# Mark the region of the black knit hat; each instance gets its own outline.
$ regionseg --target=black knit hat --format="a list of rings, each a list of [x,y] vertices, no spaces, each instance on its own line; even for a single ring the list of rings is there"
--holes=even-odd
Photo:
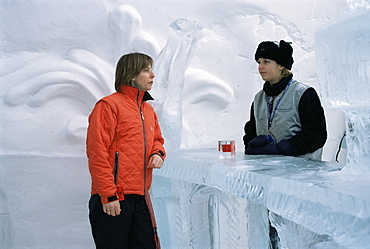
[[[261,42],[258,46],[258,47],[255,54],[255,59],[256,61],[260,58],[270,59],[275,61],[280,65],[281,65],[290,70],[291,70],[294,61],[292,56],[293,52],[293,49],[291,45],[283,40],[279,41],[281,42],[267,41]]]

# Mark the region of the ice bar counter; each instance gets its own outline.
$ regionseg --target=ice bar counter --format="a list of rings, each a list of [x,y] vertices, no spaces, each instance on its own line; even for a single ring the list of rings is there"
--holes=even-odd
[[[278,231],[282,248],[370,248],[370,193],[368,189],[368,176],[341,174],[342,164],[314,161],[302,158],[285,156],[248,156],[239,151],[234,158],[220,159],[216,148],[203,150],[184,150],[170,151],[163,168],[155,173],[152,190],[153,200],[157,217],[160,237],[164,248],[269,248],[268,225],[268,214],[273,225]]]

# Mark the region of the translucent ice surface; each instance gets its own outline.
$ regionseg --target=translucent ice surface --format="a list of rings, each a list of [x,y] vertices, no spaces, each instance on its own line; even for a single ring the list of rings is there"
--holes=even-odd
[[[346,141],[347,145],[347,164],[345,169],[354,173],[362,174],[363,173],[369,174],[370,170],[370,105],[366,107],[361,106],[356,108],[348,108],[344,110],[346,116],[347,130],[346,128],[347,137]]]
[[[361,174],[364,172],[370,172],[370,83],[370,18],[369,1],[349,1],[349,7],[352,12],[327,26],[317,31],[315,39],[316,56],[318,67],[318,72],[321,88],[321,93],[324,104],[329,107],[339,108],[345,112],[346,126],[347,162],[344,172]]]
[[[345,106],[364,105],[370,105],[370,89],[369,85],[370,73],[370,49],[369,45],[370,37],[370,11],[366,11],[358,14],[348,15],[337,21],[332,23],[316,32],[315,41],[315,48],[320,87],[323,100],[326,105],[347,107]]]
[[[313,161],[295,157],[247,156],[240,153],[231,159],[219,159],[217,149],[212,150],[185,150],[171,151],[162,170],[155,172],[153,195],[161,235],[165,236],[165,248],[268,248],[267,219],[268,214],[273,226],[277,227],[282,248],[369,248],[370,240],[370,195],[367,176],[351,176],[339,174],[342,164]]]
[[[348,6],[349,11],[352,12],[357,12],[365,10],[369,10],[370,8],[370,1],[366,0],[347,0]]]
[[[193,55],[197,47],[197,43],[204,34],[203,27],[198,23],[184,19],[179,19],[170,24],[169,38],[166,45],[156,59],[156,63],[154,68],[156,75],[156,84],[154,84],[151,93],[155,98],[153,105],[158,115],[163,135],[166,140],[166,147],[175,149],[180,147],[181,143],[182,123],[182,101],[184,81],[184,74],[189,62]]]

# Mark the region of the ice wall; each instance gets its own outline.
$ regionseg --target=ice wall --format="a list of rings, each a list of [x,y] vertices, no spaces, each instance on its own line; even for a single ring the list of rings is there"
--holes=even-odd
[[[346,132],[347,158],[347,164],[344,171],[348,173],[368,174],[370,170],[370,93],[370,49],[369,45],[370,41],[370,3],[367,1],[349,1],[349,13],[327,26],[320,29],[316,34],[316,56],[318,68],[319,81],[321,85],[321,92],[323,100],[327,107],[341,109],[345,112]]]

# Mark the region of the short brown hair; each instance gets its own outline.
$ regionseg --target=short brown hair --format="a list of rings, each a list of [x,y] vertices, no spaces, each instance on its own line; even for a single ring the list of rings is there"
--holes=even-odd
[[[136,77],[143,69],[149,66],[152,66],[153,62],[153,59],[149,56],[145,54],[136,52],[135,53],[131,53],[123,55],[119,60],[116,67],[115,78],[115,89],[118,93],[120,90],[120,86],[123,85],[131,85],[132,78]]]
[[[284,67],[282,71],[283,77],[287,77],[292,74],[290,70]]]

